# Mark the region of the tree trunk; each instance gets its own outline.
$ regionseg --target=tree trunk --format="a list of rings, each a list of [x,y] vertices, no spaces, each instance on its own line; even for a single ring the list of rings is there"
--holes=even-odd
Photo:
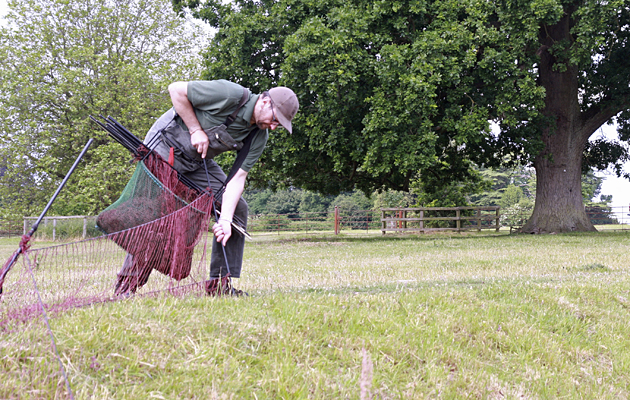
[[[548,154],[539,156],[535,162],[537,180],[536,189],[536,199],[533,214],[521,231],[529,233],[543,233],[581,231],[596,231],[586,214],[581,191],[581,168],[583,145],[579,143],[571,143],[571,133],[558,131],[547,144]],[[564,148],[564,151],[554,151],[553,148]]]
[[[531,218],[523,228],[523,232],[536,233],[569,232],[574,231],[596,231],[586,214],[581,193],[581,171],[583,151],[592,132],[587,132],[580,110],[578,92],[579,85],[578,78],[579,70],[566,62],[562,62],[549,52],[552,45],[563,40],[571,41],[570,31],[572,21],[570,17],[572,12],[568,11],[556,25],[542,27],[540,34],[541,47],[539,51],[540,58],[539,71],[539,82],[546,90],[545,107],[543,114],[550,120],[549,125],[542,128],[542,140],[545,147],[534,161],[537,179],[537,188],[535,206]]]

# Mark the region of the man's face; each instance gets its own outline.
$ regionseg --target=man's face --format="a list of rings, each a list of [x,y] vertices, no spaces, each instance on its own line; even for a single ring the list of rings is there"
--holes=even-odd
[[[268,129],[275,130],[279,126],[279,122],[276,118],[274,109],[273,104],[270,98],[264,99],[264,104],[258,118],[257,122],[257,126],[261,129]]]

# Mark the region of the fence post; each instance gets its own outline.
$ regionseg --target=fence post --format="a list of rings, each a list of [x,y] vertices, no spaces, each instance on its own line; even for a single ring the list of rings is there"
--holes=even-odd
[[[24,217],[23,230],[23,235],[26,235],[27,231],[27,217]]]
[[[420,213],[420,223],[419,221],[420,227],[420,231],[424,233],[424,210],[421,210]]]
[[[460,210],[459,208],[458,208],[456,211],[456,226],[457,232],[460,232],[461,230]]]
[[[335,206],[334,211],[334,234],[337,235],[338,235],[340,230],[339,227],[339,210],[338,206]]]
[[[382,235],[385,235],[386,233],[386,226],[387,222],[385,220],[385,212],[381,207],[381,227]]]
[[[57,219],[55,218],[53,218],[53,241],[57,240],[56,239],[56,231]]]
[[[404,210],[403,213],[403,220],[404,218],[403,224],[403,228],[407,229],[408,227],[406,217],[407,219],[407,210]]]
[[[481,232],[481,209],[477,209],[477,220],[478,232]]]
[[[500,207],[497,207],[496,212],[496,228],[496,232],[499,232],[500,228]]]
[[[85,240],[87,233],[87,217],[84,217],[83,220],[83,233],[82,238]]]

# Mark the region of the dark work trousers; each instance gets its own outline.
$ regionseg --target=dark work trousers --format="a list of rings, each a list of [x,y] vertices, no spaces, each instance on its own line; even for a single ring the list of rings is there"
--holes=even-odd
[[[164,134],[170,139],[175,136],[179,138],[179,143],[190,142],[190,134],[179,127],[175,121],[175,112],[172,108],[164,114],[156,121],[147,134],[144,143],[150,147],[166,160],[168,160],[170,147],[164,140]],[[240,278],[245,242],[244,235],[232,228],[232,234],[225,247],[225,251],[229,268],[230,275],[235,278]],[[203,163],[196,163],[181,159],[176,156],[174,162],[174,166],[177,171],[183,174],[199,186],[204,188],[208,187],[208,181]],[[211,257],[210,279],[226,276],[228,272],[222,246],[213,235],[213,241]],[[217,193],[226,179],[226,175],[214,160],[206,160],[210,184],[213,193]],[[246,201],[241,196],[234,213],[235,219],[242,221],[246,230],[248,207]],[[128,254],[119,275],[124,276],[134,276],[138,273],[132,269],[133,258]]]

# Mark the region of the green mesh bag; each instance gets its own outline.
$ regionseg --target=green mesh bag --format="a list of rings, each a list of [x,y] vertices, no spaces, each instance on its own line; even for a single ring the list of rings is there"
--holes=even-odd
[[[149,170],[143,161],[137,163],[135,172],[123,191],[119,199],[100,213],[97,219],[97,227],[108,234],[121,231],[142,225],[160,218],[186,206],[188,203],[177,196],[162,184]]]

